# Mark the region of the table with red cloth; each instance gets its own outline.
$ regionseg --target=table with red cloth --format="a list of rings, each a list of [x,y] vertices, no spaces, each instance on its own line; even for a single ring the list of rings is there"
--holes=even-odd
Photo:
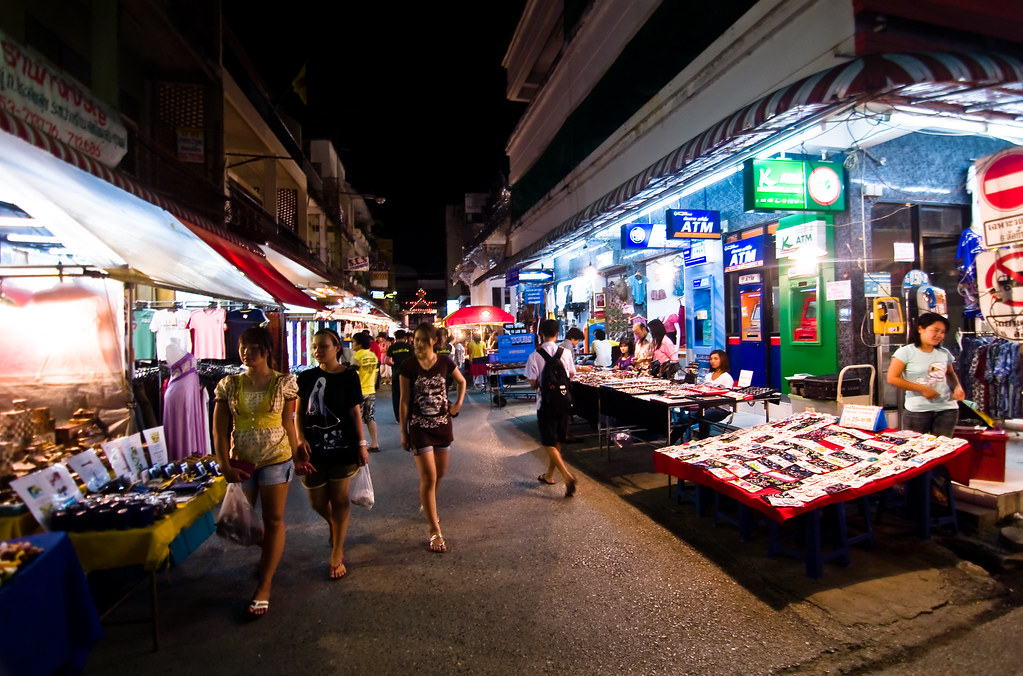
[[[815,413],[800,413],[780,421],[764,424],[696,442],[658,449],[653,453],[654,471],[709,488],[763,514],[780,525],[800,515],[811,513],[816,517],[824,507],[851,502],[923,475],[955,458],[970,447],[964,440],[887,430],[877,433],[838,427],[835,416]]]

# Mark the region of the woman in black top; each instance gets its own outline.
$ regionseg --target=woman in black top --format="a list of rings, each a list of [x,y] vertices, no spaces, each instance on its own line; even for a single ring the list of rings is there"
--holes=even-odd
[[[300,462],[312,464],[302,476],[312,506],[327,522],[330,528],[331,552],[329,574],[330,579],[341,579],[346,573],[343,548],[350,515],[349,481],[369,459],[367,442],[363,439],[360,406],[362,401],[361,386],[357,371],[339,362],[342,343],[337,333],[330,329],[322,329],[313,335],[312,350],[318,366],[300,373],[297,378],[299,390],[298,424],[299,442],[297,457]]]
[[[450,446],[453,440],[451,417],[458,414],[463,402],[466,388],[465,379],[450,359],[437,355],[434,351],[439,339],[437,328],[425,322],[416,328],[413,336],[414,358],[407,358],[402,365],[400,375],[401,402],[400,415],[402,447],[413,453],[420,477],[420,501],[430,529],[429,550],[439,553],[446,552],[446,544],[440,530],[436,499],[437,488],[446,471]],[[448,403],[446,380],[449,375],[453,377],[457,391],[457,400],[453,404]]]

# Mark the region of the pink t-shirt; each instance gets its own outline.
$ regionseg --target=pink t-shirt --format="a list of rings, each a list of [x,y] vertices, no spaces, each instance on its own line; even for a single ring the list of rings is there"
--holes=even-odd
[[[664,320],[664,324],[666,332],[670,333],[676,331],[678,324],[679,318],[677,314],[671,314]]]
[[[199,359],[226,359],[225,339],[226,321],[226,311],[221,308],[194,310],[189,317],[187,327],[193,330],[193,355]]]

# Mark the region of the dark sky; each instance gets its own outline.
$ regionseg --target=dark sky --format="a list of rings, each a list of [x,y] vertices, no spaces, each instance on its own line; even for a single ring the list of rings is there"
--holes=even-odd
[[[373,212],[385,223],[381,235],[394,238],[397,262],[413,267],[421,274],[443,274],[444,205],[461,202],[465,192],[487,191],[507,168],[503,148],[523,108],[505,100],[505,74],[501,64],[525,0],[425,3],[361,2],[318,3],[307,0],[292,1],[286,14],[254,12],[250,1],[224,0],[225,21],[238,35],[281,108],[302,121],[306,137],[331,136],[346,169],[348,181],[362,192],[386,197],[387,203]],[[307,61],[308,106],[301,106],[291,90],[291,80]]]

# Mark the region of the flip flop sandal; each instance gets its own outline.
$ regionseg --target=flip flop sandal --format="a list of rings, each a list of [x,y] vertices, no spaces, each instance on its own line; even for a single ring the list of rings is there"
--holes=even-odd
[[[269,605],[269,600],[257,600],[253,599],[248,608],[248,614],[250,618],[255,619],[262,617],[268,613]]]
[[[540,474],[537,478],[539,482],[548,485],[555,485],[556,482],[551,480],[547,480],[545,476],[546,475]]]
[[[347,571],[346,566],[344,559],[342,559],[341,563],[335,566],[330,566],[329,573],[329,579],[334,580],[338,580],[342,579],[347,575]],[[340,572],[340,568],[345,568],[345,572]]]
[[[442,535],[438,533],[430,537],[428,544],[429,550],[434,553],[446,553],[446,544]]]

